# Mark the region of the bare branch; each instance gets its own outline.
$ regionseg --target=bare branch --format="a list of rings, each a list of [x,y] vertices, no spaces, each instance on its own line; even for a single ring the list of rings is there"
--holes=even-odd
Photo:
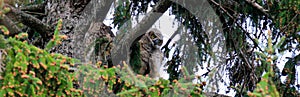
[[[0,18],[0,24],[1,24],[7,27],[8,29],[11,33],[9,33],[10,36],[13,35],[17,34],[22,31],[21,30],[18,26],[17,26],[15,22],[13,22],[10,18],[5,15],[3,15],[1,20]]]
[[[45,4],[43,3],[41,4],[33,5],[29,6],[25,6],[21,8],[21,11],[25,11],[36,12],[42,12],[40,13],[44,12],[45,8]]]
[[[37,31],[43,38],[46,38],[52,35],[51,34],[50,32],[54,31],[53,30],[51,27],[44,23],[40,20],[33,16],[19,10],[14,8],[14,7],[11,6],[6,4],[5,6],[10,8],[12,10],[7,14],[13,14],[10,16],[15,16],[15,18],[19,21],[20,21],[27,26]]]
[[[174,32],[171,37],[170,37],[166,43],[162,48],[163,50],[163,48],[167,48],[170,43],[177,34],[181,32],[180,31],[183,27],[185,25],[180,25],[176,31],[175,30],[175,34]]]
[[[230,18],[234,19],[235,17],[230,14],[227,10],[223,8],[223,6],[213,0],[210,0],[211,2],[217,6],[219,6]]]
[[[261,12],[267,16],[269,16],[267,12],[270,11],[265,9],[263,7],[254,1],[256,1],[257,0],[245,0],[246,2],[250,4]]]

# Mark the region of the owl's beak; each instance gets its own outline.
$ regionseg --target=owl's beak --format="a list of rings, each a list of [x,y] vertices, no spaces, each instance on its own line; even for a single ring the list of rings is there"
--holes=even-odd
[[[153,40],[154,45],[158,45],[161,46],[162,44],[162,40],[158,39],[154,39],[156,40]]]
[[[155,48],[160,48],[161,44],[162,46],[163,41],[159,39],[154,39],[153,42]]]

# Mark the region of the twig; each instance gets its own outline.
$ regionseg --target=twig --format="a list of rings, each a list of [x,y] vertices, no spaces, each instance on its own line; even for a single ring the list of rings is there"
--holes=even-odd
[[[292,21],[288,21],[290,22],[281,29],[280,30],[281,32],[285,32],[287,28],[288,27],[289,27],[292,22],[293,21],[295,21],[293,20],[297,18],[299,14],[297,14],[290,20]]]
[[[223,6],[213,0],[210,0],[211,2],[215,4],[215,5],[220,7],[229,17],[233,19],[234,18],[230,13],[229,14],[227,10],[223,8]]]
[[[173,39],[180,31],[183,27],[183,25],[182,25],[180,26],[179,26],[175,32],[176,33],[173,33],[171,37],[170,37],[166,43],[162,48],[163,49],[167,49],[168,47],[168,46]]]
[[[245,0],[246,2],[250,4],[261,12],[265,14],[265,15],[269,17],[268,13],[266,12],[270,11],[263,8],[263,7],[255,2],[255,0]]]
[[[261,51],[263,51],[258,45],[255,41],[250,35],[240,24],[235,22],[235,25],[236,23],[238,27],[242,30],[244,31],[242,32],[246,32],[245,33],[248,38],[250,38],[251,42],[252,40],[254,44],[257,48],[258,46],[258,49]],[[237,17],[230,15],[232,14],[229,14],[227,10],[222,7],[223,6],[217,3],[213,0],[209,0],[212,2],[216,5],[220,7],[222,10],[223,11],[232,19],[235,20],[236,18]]]

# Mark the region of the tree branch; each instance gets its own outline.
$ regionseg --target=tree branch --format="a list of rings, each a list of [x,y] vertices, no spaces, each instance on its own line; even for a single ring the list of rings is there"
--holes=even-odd
[[[250,38],[251,42],[252,40],[256,48],[257,46],[260,51],[263,51],[258,45],[255,41],[250,35],[240,24],[235,22],[235,25],[236,23],[238,27],[245,33],[248,38]],[[219,6],[222,10],[223,11],[227,14],[225,15],[228,15],[231,19],[235,20],[237,17],[230,14],[230,12],[229,14],[227,10],[222,7],[223,6],[219,4],[213,0],[210,0],[211,2],[217,6]]]
[[[43,3],[41,4],[33,5],[29,6],[25,6],[21,8],[21,11],[27,11],[34,12],[38,12],[43,13],[45,9],[45,4]]]
[[[129,49],[134,40],[140,36],[146,33],[146,32],[163,14],[171,5],[173,3],[169,0],[160,0],[154,8],[137,24],[138,25],[131,29],[128,29],[127,32],[129,33],[123,32],[121,32],[117,37],[114,44],[116,47],[111,51],[113,51],[112,56],[114,63],[114,65],[120,64],[121,61],[126,61],[128,64],[129,58]]]
[[[14,7],[11,6],[6,4],[5,6],[10,8],[12,10],[7,14],[13,14],[10,16],[15,16],[15,18],[19,21],[20,21],[27,26],[33,29],[39,33],[44,39],[49,38],[47,37],[51,36],[51,33],[53,30],[51,27],[44,23],[40,20],[33,16],[19,10],[14,8]]]
[[[285,32],[292,22],[297,18],[299,14],[297,14],[287,23],[288,24],[283,27],[281,28],[280,29],[281,32]]]
[[[161,50],[164,50],[166,52],[164,53],[167,58],[169,57],[169,51],[170,51],[169,47],[168,47],[170,43],[176,35],[180,33],[180,29],[181,31],[182,29],[184,26],[185,25],[180,25],[175,32],[175,33],[172,34],[172,35],[168,40],[164,46],[162,46]]]
[[[99,19],[96,21],[100,22],[103,22],[112,4],[114,0],[98,0],[100,1],[96,0],[96,1],[100,2],[99,1],[101,2],[96,4],[99,6],[100,6],[96,12],[96,17]]]
[[[89,28],[93,26],[93,24],[101,24],[101,25],[95,25],[98,30],[97,31],[101,28],[102,28],[106,28],[107,27],[103,24],[102,23],[106,16],[114,0],[83,0],[85,1],[80,1],[74,4],[77,5],[78,5],[76,10],[75,12],[78,11],[80,11],[81,17],[77,22],[78,22],[75,26],[74,31],[73,42],[74,46],[72,49],[73,53],[72,57],[73,56],[78,59],[82,61],[80,62],[85,62],[84,54],[87,53],[85,45],[93,45],[89,43],[91,42],[83,41],[84,40],[88,40],[95,36],[89,37],[85,37],[88,35],[92,33],[95,33]],[[80,7],[81,8],[77,8],[79,5]],[[98,26],[101,27],[99,28],[97,28]],[[101,37],[97,37],[95,38],[99,38]],[[78,4],[81,3],[81,5]],[[80,9],[83,8],[85,9]]]
[[[162,48],[164,48],[168,46],[173,39],[180,31],[183,27],[183,25],[180,25],[175,32],[176,33],[173,33],[171,37],[170,37],[166,43]]]
[[[223,8],[223,6],[213,0],[210,0],[211,2],[217,6],[219,6],[230,18],[234,19],[235,17],[230,14],[227,10]]]
[[[0,18],[0,24],[1,24],[7,27],[10,32],[9,35],[12,36],[17,34],[22,31],[16,24],[16,23],[11,20],[10,18],[5,15],[3,15],[1,20]]]
[[[74,3],[74,7],[76,8],[75,13],[79,13],[83,11],[81,10],[84,10],[87,4],[89,4],[91,0],[78,0],[78,1]],[[113,0],[111,0],[111,1],[112,1]]]
[[[255,8],[257,9],[265,15],[269,17],[268,13],[267,13],[269,10],[264,9],[262,6],[255,2],[257,0],[245,0],[246,2],[250,4]],[[270,16],[270,18],[271,18],[271,17]]]

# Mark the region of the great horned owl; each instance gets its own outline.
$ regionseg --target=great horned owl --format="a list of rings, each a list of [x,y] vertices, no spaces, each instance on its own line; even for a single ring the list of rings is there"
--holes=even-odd
[[[161,44],[162,46],[163,41],[163,37],[161,33],[158,29],[153,29],[155,28],[151,29],[135,41],[131,47],[130,61],[130,65],[134,72],[139,74],[146,75],[148,74],[150,77],[155,78],[159,77],[159,71],[162,63],[163,55],[160,49]]]

